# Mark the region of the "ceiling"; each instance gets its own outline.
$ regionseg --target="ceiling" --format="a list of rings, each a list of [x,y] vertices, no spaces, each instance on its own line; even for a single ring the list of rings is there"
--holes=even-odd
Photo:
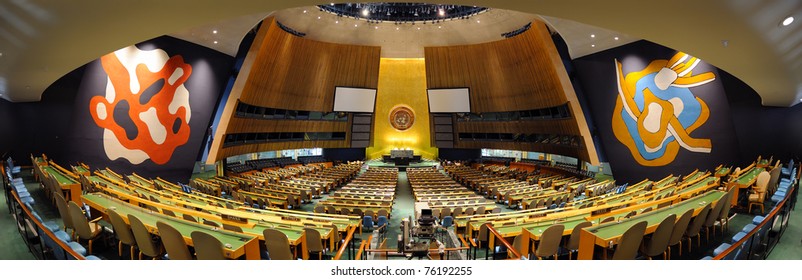
[[[244,34],[271,12],[285,25],[307,34],[307,38],[324,41],[383,46],[383,57],[422,57],[422,46],[472,44],[502,39],[499,34],[517,29],[533,18],[540,17],[566,39],[572,57],[579,57],[643,38],[694,55],[740,78],[760,94],[764,105],[791,106],[799,103],[802,96],[802,46],[802,1],[792,0],[757,1],[748,0],[664,1],[611,0],[603,1],[561,0],[427,1],[437,3],[488,6],[492,10],[467,20],[455,20],[433,25],[395,25],[391,23],[368,23],[363,20],[340,18],[341,26],[336,16],[311,8],[317,1],[302,0],[290,1],[198,1],[184,0],[162,1],[154,0],[132,1],[83,0],[71,1],[23,0],[0,1],[0,97],[15,102],[39,101],[43,91],[57,79],[84,64],[114,50],[159,36],[170,35],[234,55]],[[786,27],[781,26],[780,21],[792,14],[798,20]]]

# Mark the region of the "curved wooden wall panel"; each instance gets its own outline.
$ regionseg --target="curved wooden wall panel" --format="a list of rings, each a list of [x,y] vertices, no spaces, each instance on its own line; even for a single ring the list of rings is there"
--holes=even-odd
[[[598,157],[584,117],[564,66],[545,24],[539,21],[533,21],[530,29],[514,37],[498,41],[472,45],[425,48],[427,88],[470,88],[471,113],[518,111],[552,107],[568,103],[571,117],[565,120],[475,122],[458,122],[454,124],[455,135],[461,132],[490,133],[531,133],[582,136],[583,142],[580,148],[570,147],[555,147],[546,145],[493,142],[454,141],[454,148],[487,148],[523,150],[544,152],[571,156],[598,165]]]
[[[546,28],[543,23],[535,22],[530,30],[512,38],[486,43],[473,45],[438,47],[425,47],[427,82],[428,88],[443,88],[470,87],[471,112],[494,112],[523,110],[550,107],[565,104],[567,100],[557,75],[557,71],[552,65],[551,55],[548,50],[549,44],[554,47],[548,32],[537,32]]]
[[[241,133],[281,132],[347,132],[349,127],[349,122],[321,121],[297,120],[267,120],[240,118],[233,117],[229,124],[229,132],[226,134]]]
[[[350,148],[350,121],[344,122],[246,119],[236,117],[236,106],[239,100],[250,105],[280,109],[325,112],[330,112],[333,108],[335,86],[366,88],[377,88],[378,84],[380,57],[380,47],[347,45],[314,41],[291,35],[280,28],[272,16],[262,21],[261,26],[241,68],[225,106],[219,127],[215,133],[214,142],[207,163],[212,163],[225,157],[243,154],[274,150],[306,148]],[[272,132],[303,132],[346,132],[346,140],[273,142],[223,147],[225,134]]]
[[[265,19],[262,27],[266,32],[265,39],[260,46],[251,71],[240,98],[243,102],[258,106],[286,109],[330,112],[333,107],[334,91],[336,86],[367,88],[377,88],[378,80],[381,48],[372,46],[360,46],[329,43],[310,40],[289,34],[278,27],[273,18]]]

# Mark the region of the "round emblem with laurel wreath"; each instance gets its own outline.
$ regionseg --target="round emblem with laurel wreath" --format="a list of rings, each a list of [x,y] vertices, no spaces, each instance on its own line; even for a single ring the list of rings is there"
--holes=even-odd
[[[389,120],[392,127],[397,130],[402,131],[408,130],[414,123],[415,118],[415,114],[413,110],[406,105],[397,105],[391,109],[389,116]]]

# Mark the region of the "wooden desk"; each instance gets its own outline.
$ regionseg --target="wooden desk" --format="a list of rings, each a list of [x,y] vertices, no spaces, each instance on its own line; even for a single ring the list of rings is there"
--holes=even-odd
[[[74,201],[80,205],[81,200],[80,199],[81,193],[82,191],[80,183],[76,178],[71,177],[67,175],[57,168],[51,164],[46,166],[41,166],[43,172],[47,173],[51,177],[55,178],[62,192],[66,192],[68,194],[64,197],[68,201]]]
[[[733,207],[737,206],[739,196],[739,192],[743,189],[747,189],[754,185],[757,179],[758,174],[759,174],[766,169],[759,167],[754,167],[749,170],[738,175],[734,180],[730,182],[730,186],[728,186],[728,189],[734,187],[739,188],[733,193],[733,197],[731,202]]]
[[[690,209],[694,209],[694,216],[698,214],[704,206],[715,202],[727,193],[720,191],[712,191],[707,193],[670,206],[666,207],[643,214],[638,215],[620,222],[614,222],[602,224],[582,229],[580,238],[579,259],[584,260],[592,260],[594,254],[595,246],[606,247],[619,243],[621,235],[634,224],[646,220],[648,224],[645,234],[653,233],[659,224],[666,217],[672,214],[680,216]]]
[[[121,215],[128,224],[127,215],[132,214],[141,220],[151,233],[159,235],[156,225],[158,221],[168,223],[181,233],[187,245],[193,246],[191,237],[191,233],[195,231],[201,231],[209,234],[220,240],[222,244],[228,244],[232,248],[223,248],[225,257],[232,259],[236,259],[244,255],[246,259],[260,259],[260,255],[258,239],[253,236],[222,230],[217,230],[210,226],[190,222],[178,219],[146,210],[109,197],[107,195],[92,193],[83,196],[83,201],[93,209],[97,210],[103,214],[104,218],[108,220],[108,209],[112,209]]]

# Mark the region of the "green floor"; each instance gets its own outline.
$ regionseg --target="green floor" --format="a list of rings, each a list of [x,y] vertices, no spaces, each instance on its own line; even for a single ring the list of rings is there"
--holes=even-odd
[[[0,218],[0,243],[0,260],[28,260],[35,259],[34,255],[27,249],[17,229],[16,223],[6,207],[6,197],[0,194],[0,205],[4,205]],[[395,248],[401,219],[407,217],[414,216],[414,200],[406,172],[400,172],[397,190],[387,235],[387,248]],[[802,213],[798,210],[793,210],[789,224],[780,241],[768,257],[769,260],[802,260],[802,222],[799,217]],[[742,214],[736,214],[730,221],[730,231],[725,234],[719,234],[711,239],[710,245],[706,245],[703,238],[702,248],[696,249],[689,255],[682,257],[695,258],[711,254],[716,245],[727,241],[745,225],[751,222],[752,215]],[[59,216],[55,206],[49,204],[44,196],[38,183],[34,182],[29,170],[23,176],[27,188],[36,201],[35,210],[46,220],[58,220]],[[116,248],[112,246],[102,246],[96,246],[96,254],[106,259],[116,259]],[[306,204],[301,210],[310,211],[314,208],[313,204]],[[364,233],[360,238],[366,238],[368,233]],[[509,211],[504,207],[504,212]]]

